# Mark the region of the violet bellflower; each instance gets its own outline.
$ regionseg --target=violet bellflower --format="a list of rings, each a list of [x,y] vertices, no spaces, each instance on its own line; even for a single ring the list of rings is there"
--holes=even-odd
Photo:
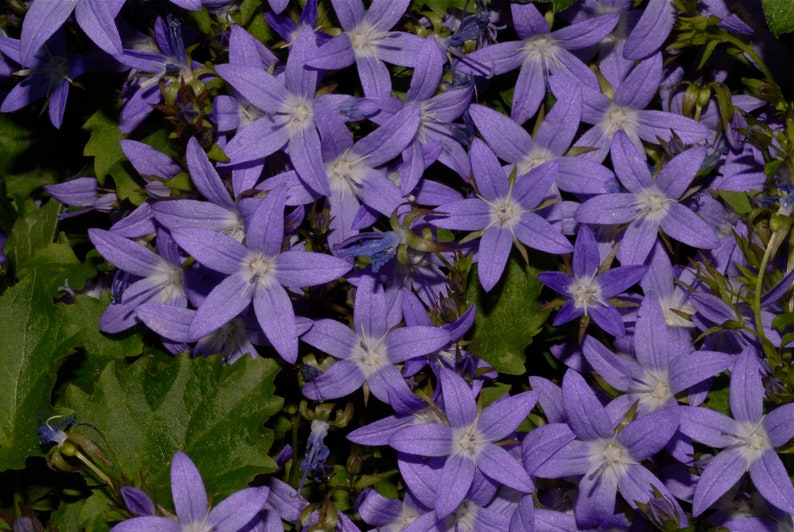
[[[545,438],[563,442],[566,434],[572,433],[577,437],[534,470],[534,475],[543,478],[560,478],[581,475],[575,513],[577,525],[586,528],[594,527],[612,518],[618,492],[631,507],[636,508],[638,503],[646,504],[654,498],[657,490],[664,499],[674,506],[682,527],[688,525],[686,516],[666,486],[641,463],[661,450],[676,433],[680,419],[676,409],[665,408],[633,420],[620,429],[623,413],[609,407],[603,407],[593,391],[578,372],[568,369],[563,380],[563,401],[567,415],[567,424],[549,424]]]
[[[395,364],[436,351],[449,342],[449,332],[440,328],[425,326],[412,326],[392,329],[387,317],[388,311],[382,288],[369,276],[363,276],[359,281],[355,298],[353,322],[354,331],[339,322],[329,319],[318,320],[302,338],[307,343],[339,359],[326,371],[302,388],[303,395],[311,400],[322,401],[339,398],[354,392],[366,383],[370,391],[380,400],[403,412],[420,408],[422,403],[412,394]]]
[[[514,120],[490,108],[476,104],[469,106],[470,116],[482,136],[497,156],[505,162],[515,164],[519,175],[524,174],[543,163],[552,160],[558,161],[558,172],[555,183],[560,190],[577,194],[597,194],[614,191],[617,185],[613,173],[598,162],[583,157],[566,155],[578,130],[582,113],[581,89],[575,84],[570,84],[568,78],[553,76],[548,80],[557,101],[538,127],[534,138]]]
[[[647,269],[644,265],[635,265],[616,267],[599,273],[600,261],[598,245],[591,230],[584,223],[580,228],[576,239],[573,257],[573,276],[560,272],[543,272],[538,274],[538,280],[568,298],[555,317],[553,325],[558,326],[582,316],[588,316],[605,331],[615,336],[622,337],[626,333],[622,317],[615,307],[608,300],[619,295],[628,288],[641,280]]]
[[[0,52],[16,63],[23,67],[14,74],[25,77],[7,94],[0,107],[0,112],[13,112],[47,96],[49,117],[53,127],[60,128],[62,122],[71,83],[86,71],[86,59],[79,55],[67,53],[64,32],[58,31],[26,61],[21,56],[21,45],[19,40],[8,37],[0,37]]]
[[[763,406],[764,388],[759,371],[762,364],[752,347],[747,347],[739,355],[731,375],[729,401],[733,418],[703,407],[681,407],[681,431],[695,440],[716,448],[724,449],[711,459],[698,480],[695,490],[693,504],[693,515],[698,516],[708,509],[716,500],[733,486],[748,472],[758,492],[771,504],[789,514],[794,513],[794,486],[775,448],[785,445],[794,435],[794,403],[785,404],[765,414]]]
[[[498,400],[479,412],[473,391],[457,373],[443,367],[438,370],[439,380],[442,389],[444,409],[448,423],[430,423],[409,425],[398,430],[389,439],[389,445],[401,452],[417,456],[446,458],[441,475],[435,506],[437,516],[442,519],[450,514],[461,504],[475,479],[475,475],[483,475],[492,480],[524,493],[532,492],[534,486],[529,476],[512,455],[496,443],[511,435],[535,405],[537,392],[526,392]]]
[[[654,178],[651,174],[645,159],[622,130],[614,135],[611,147],[611,157],[617,176],[628,192],[604,194],[589,199],[576,210],[575,219],[581,223],[598,224],[628,224],[616,255],[623,265],[643,264],[657,240],[659,229],[674,239],[699,249],[711,249],[719,245],[719,239],[714,229],[679,201],[696,175],[705,156],[705,149],[700,147],[691,148],[670,159]]]
[[[537,8],[531,4],[510,3],[514,27],[520,40],[500,43],[483,48],[467,55],[463,66],[476,74],[483,75],[475,65],[493,66],[490,74],[500,74],[520,68],[511,109],[511,117],[521,125],[535,114],[546,93],[546,80],[549,75],[562,72],[575,83],[590,85],[595,91],[599,85],[595,75],[572,51],[589,47],[602,41],[614,28],[619,16],[613,13],[600,16],[553,31]]]
[[[580,84],[583,98],[583,109],[582,122],[595,125],[583,134],[575,143],[575,147],[596,148],[581,156],[601,162],[605,159],[613,137],[617,131],[623,131],[634,145],[638,152],[642,153],[642,140],[657,145],[660,139],[670,141],[673,131],[684,143],[693,144],[705,140],[710,133],[707,127],[689,118],[673,113],[646,108],[656,95],[662,82],[663,72],[663,63],[661,54],[657,54],[638,64],[614,89],[614,96],[611,100],[601,92],[585,84]]]
[[[191,339],[198,340],[229,322],[253,303],[255,313],[263,332],[276,350],[286,361],[294,363],[298,352],[298,334],[293,306],[285,286],[290,288],[313,286],[329,282],[343,276],[351,267],[346,261],[327,255],[303,251],[281,251],[284,234],[284,208],[286,192],[282,186],[271,192],[263,199],[247,222],[245,246],[228,236],[200,227],[185,227],[176,229],[173,234],[177,243],[199,262],[205,266],[226,275],[225,279],[212,290],[200,305],[189,329]]]
[[[138,532],[142,530],[155,530],[165,532],[183,532],[187,530],[198,532],[209,532],[215,530],[240,530],[253,520],[264,506],[268,496],[268,488],[264,487],[247,488],[232,494],[213,508],[209,509],[208,497],[199,471],[187,455],[178,450],[171,462],[171,488],[177,520],[166,517],[147,515],[133,518],[123,521],[112,528],[112,532]]]
[[[561,254],[572,251],[572,246],[560,231],[532,210],[547,196],[557,173],[558,162],[550,161],[512,180],[508,177],[491,149],[482,140],[476,139],[472,142],[471,154],[472,166],[479,197],[464,199],[440,206],[436,210],[443,215],[428,221],[434,225],[442,228],[475,231],[482,231],[479,248],[478,277],[484,290],[490,291],[500,279],[515,241],[548,253]]]
[[[615,354],[594,338],[587,336],[583,343],[583,352],[586,359],[604,381],[625,394],[614,400],[624,405],[618,409],[628,410],[635,401],[639,401],[638,413],[641,415],[677,405],[676,395],[733,366],[735,357],[724,353],[693,349],[690,341],[672,333],[671,328],[666,324],[664,314],[655,295],[651,294],[645,296],[640,307],[633,338],[634,358]]]
[[[99,322],[102,332],[117,333],[132,327],[136,322],[136,307],[148,302],[161,303],[169,306],[186,307],[187,303],[183,283],[183,275],[179,253],[172,239],[165,230],[158,231],[157,242],[158,254],[141,245],[110,231],[94,228],[88,230],[89,238],[101,255],[120,270],[134,276],[134,282],[125,287],[119,297],[109,305]]]
[[[323,169],[316,115],[316,110],[328,97],[315,98],[319,72],[305,67],[305,60],[317,49],[312,28],[306,26],[301,29],[292,46],[283,79],[278,79],[261,68],[240,64],[222,64],[215,67],[218,74],[253,105],[264,112],[263,116],[237,131],[225,150],[233,165],[262,161],[266,156],[286,148],[291,162],[304,184],[316,194],[326,195],[330,193]]]
[[[391,95],[391,81],[388,69],[384,63],[389,63],[413,68],[415,61],[415,52],[421,48],[423,40],[418,36],[410,33],[389,30],[399,22],[411,0],[374,0],[367,10],[361,0],[330,0],[333,6],[343,32],[331,39],[316,51],[315,56],[306,63],[311,68],[327,70],[336,70],[349,66],[355,61],[364,93],[368,97],[383,97]]]

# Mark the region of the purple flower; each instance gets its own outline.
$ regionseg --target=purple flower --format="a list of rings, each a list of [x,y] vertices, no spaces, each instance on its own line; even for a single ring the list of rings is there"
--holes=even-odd
[[[666,486],[641,463],[659,452],[675,434],[679,423],[678,410],[666,408],[636,419],[623,426],[622,413],[602,406],[595,394],[581,375],[573,370],[567,370],[563,380],[563,400],[569,424],[549,424],[544,432],[549,432],[543,440],[563,441],[566,434],[572,432],[576,438],[534,470],[535,475],[544,478],[559,478],[581,475],[575,513],[578,526],[587,528],[599,525],[603,520],[612,518],[618,491],[629,505],[637,509],[637,503],[646,504],[655,497],[656,490],[676,509],[682,526],[686,526],[686,516]]]
[[[402,428],[389,438],[389,445],[401,452],[422,457],[446,457],[441,475],[435,506],[437,516],[442,519],[453,512],[464,499],[475,478],[477,472],[506,486],[525,493],[531,492],[534,487],[530,478],[515,458],[497,443],[511,435],[534,407],[537,396],[537,392],[526,392],[496,401],[480,412],[473,392],[463,379],[453,371],[442,367],[438,371],[443,397],[444,410],[449,424],[431,423],[410,425]]]
[[[609,269],[599,273],[600,261],[598,245],[592,232],[586,225],[581,225],[577,236],[573,257],[573,277],[561,272],[543,272],[537,275],[539,280],[562,295],[569,297],[555,317],[553,325],[559,326],[581,316],[588,316],[605,331],[615,336],[622,337],[626,333],[620,312],[607,300],[620,294],[628,288],[641,280],[647,269],[645,266],[625,266]]]
[[[151,515],[125,520],[113,527],[112,532],[137,532],[143,530],[156,530],[166,532],[181,532],[185,530],[239,530],[255,518],[265,504],[269,489],[264,487],[246,488],[231,495],[210,510],[206,491],[199,471],[187,455],[179,450],[173,457],[171,468],[171,478],[173,502],[178,520]]]
[[[597,78],[589,68],[571,52],[591,46],[603,40],[613,29],[619,18],[617,14],[609,14],[593,18],[552,32],[543,16],[533,4],[510,3],[515,31],[521,40],[495,44],[469,54],[464,65],[471,69],[470,64],[493,65],[491,74],[500,74],[521,68],[516,84],[510,117],[521,125],[535,114],[546,92],[546,79],[549,74],[562,73],[575,80],[575,84],[588,84],[595,90],[598,85]]]
[[[246,230],[246,246],[227,236],[201,227],[179,228],[172,233],[177,243],[206,267],[227,275],[225,279],[213,289],[199,307],[189,329],[191,338],[197,340],[224,325],[253,303],[255,313],[263,332],[280,355],[289,362],[296,362],[298,347],[298,336],[294,312],[290,298],[284,287],[299,287],[314,286],[332,281],[345,274],[351,267],[346,261],[327,255],[302,251],[281,251],[284,234],[284,208],[286,193],[282,186],[271,192],[262,200],[248,222]]]
[[[739,355],[731,375],[729,401],[733,419],[715,411],[700,407],[681,407],[681,431],[696,440],[711,446],[724,449],[710,460],[703,471],[695,488],[693,504],[693,516],[699,516],[748,472],[757,490],[767,501],[789,514],[794,513],[794,488],[783,463],[774,448],[782,446],[794,436],[794,403],[788,403],[765,414],[763,410],[764,388],[759,371],[761,364],[753,348],[746,348]]]
[[[320,401],[342,397],[359,389],[365,382],[375,397],[401,411],[412,410],[422,403],[412,394],[395,364],[436,351],[449,342],[449,333],[443,329],[427,326],[415,326],[389,329],[396,324],[388,323],[386,302],[382,288],[376,285],[373,277],[365,276],[359,280],[354,305],[353,330],[339,322],[328,319],[318,320],[302,338],[307,343],[339,359],[326,371],[314,380],[304,385],[302,391],[307,398]]]
[[[623,265],[643,264],[657,240],[659,228],[674,239],[699,249],[711,249],[719,245],[719,239],[714,229],[694,213],[679,202],[697,173],[705,156],[705,149],[698,147],[689,149],[670,159],[654,179],[644,159],[624,132],[618,131],[612,140],[611,155],[617,177],[629,192],[598,195],[588,200],[576,210],[575,219],[581,223],[600,224],[628,224],[616,255]]]
[[[557,172],[557,161],[550,161],[513,180],[506,175],[493,152],[483,141],[476,139],[472,142],[471,156],[475,182],[479,193],[478,198],[468,198],[440,206],[435,210],[446,215],[432,220],[432,224],[443,228],[476,231],[482,231],[479,247],[479,253],[478,274],[483,290],[490,291],[501,278],[514,242],[520,242],[532,248],[556,254],[569,253],[573,248],[561,232],[540,216],[532,211],[547,196]]]
[[[62,122],[71,83],[86,70],[85,61],[82,56],[67,53],[64,33],[60,31],[53,35],[45,45],[36,49],[29,59],[23,60],[20,50],[20,41],[7,37],[0,37],[0,51],[13,61],[25,67],[15,73],[25,78],[7,94],[0,107],[0,112],[11,112],[22,108],[44,97],[48,97],[48,110],[50,120],[54,127],[60,128]],[[43,0],[37,0],[37,4]]]

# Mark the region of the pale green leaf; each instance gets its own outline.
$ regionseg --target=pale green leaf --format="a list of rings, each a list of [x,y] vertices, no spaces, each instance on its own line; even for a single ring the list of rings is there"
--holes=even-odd
[[[771,31],[777,36],[794,31],[794,3],[790,0],[762,0],[763,9],[768,24]]]

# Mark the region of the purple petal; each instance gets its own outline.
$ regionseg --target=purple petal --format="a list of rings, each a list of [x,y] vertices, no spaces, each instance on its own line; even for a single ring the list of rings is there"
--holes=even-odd
[[[733,487],[745,473],[747,466],[747,460],[739,449],[727,449],[716,455],[708,464],[698,480],[695,490],[693,505],[693,516],[697,517],[717,501],[717,499]]]
[[[515,236],[519,241],[532,248],[554,254],[563,254],[573,252],[573,247],[567,239],[562,234],[559,229],[553,226],[542,217],[532,212],[525,212],[519,221],[513,228]]]
[[[688,356],[679,356],[672,359],[670,363],[669,376],[671,391],[674,394],[687,390],[691,387],[707,379],[732,367],[734,363],[734,356],[719,352],[705,351],[697,351]]]
[[[623,185],[631,192],[637,193],[655,186],[655,184],[652,177],[645,158],[635,147],[630,138],[620,129],[613,136],[610,149],[612,160],[615,168],[615,172]]]
[[[621,315],[613,305],[609,304],[592,306],[588,308],[588,312],[594,322],[606,332],[620,338],[625,337],[625,326]]]
[[[324,401],[345,396],[354,392],[362,386],[365,380],[365,377],[361,370],[355,362],[343,360],[335,363],[326,371],[314,380],[305,384],[302,388],[303,395],[309,399],[317,401]]]
[[[445,486],[445,489],[440,489],[435,502],[436,515],[440,518],[444,518],[453,512],[463,500],[471,485],[474,477],[475,469],[475,464],[469,459],[459,454],[451,457],[447,460],[442,471],[441,479],[438,486]]]
[[[542,57],[528,59],[524,62],[519,73],[515,88],[514,97],[511,110],[511,118],[519,124],[523,124],[536,113],[546,93],[546,84],[545,80],[546,76],[543,66]]]
[[[594,275],[601,262],[597,243],[591,229],[586,225],[581,225],[576,237],[574,254],[572,264],[574,274],[578,277],[589,277]]]
[[[625,265],[638,265],[643,264],[658,238],[659,222],[651,220],[647,219],[637,219],[629,224],[624,233],[618,251],[617,256],[621,263]]]
[[[505,438],[513,432],[525,419],[536,403],[538,392],[524,392],[519,394],[501,399],[486,407],[480,415],[477,427],[481,435],[491,441],[497,441]]]
[[[63,24],[75,9],[75,1],[38,1],[30,4],[23,20],[21,37],[20,60],[21,64],[27,66],[33,64],[35,54],[43,47],[46,42]]]
[[[135,275],[146,277],[153,274],[161,265],[163,261],[157,254],[141,245],[109,231],[93,228],[89,232],[89,238],[102,256],[118,268]]]
[[[635,199],[634,194],[626,193],[617,193],[613,194],[606,194],[590,198],[577,208],[574,216],[577,221],[581,223],[602,224],[612,225],[615,224],[627,223],[633,220],[637,213],[637,208],[634,203]]]
[[[642,109],[646,108],[658,91],[662,76],[662,59],[661,54],[656,54],[646,60],[639,62],[632,70],[616,90],[614,100],[618,105],[635,109]]]
[[[476,467],[481,470],[484,475],[504,485],[522,492],[527,493],[534,491],[534,484],[527,473],[514,457],[501,447],[493,444],[489,444],[484,447],[476,458]]]
[[[794,403],[790,403],[781,406],[773,410],[764,417],[763,426],[767,433],[770,443],[772,447],[778,447],[789,441],[794,435]]]
[[[680,406],[681,421],[680,426],[680,431],[694,439],[707,445],[720,448],[727,447],[733,444],[735,440],[725,435],[736,433],[736,421],[722,414],[712,410],[700,407],[692,407]]]
[[[266,288],[257,289],[253,297],[254,310],[258,321],[266,337],[286,362],[295,363],[298,352],[298,335],[292,303],[285,289],[280,284],[274,284]]]
[[[794,513],[794,489],[790,477],[777,453],[772,449],[768,449],[750,465],[750,473],[753,483],[764,498],[776,507],[788,514]]]
[[[249,258],[250,252],[240,243],[226,235],[198,227],[188,227],[174,229],[171,234],[177,244],[202,264],[221,273],[232,274],[238,272]]]
[[[472,391],[468,384],[456,373],[446,368],[441,367],[438,374],[444,400],[445,412],[451,428],[456,428],[467,427],[474,422],[478,414],[474,396]]]
[[[584,339],[582,347],[582,352],[586,359],[597,373],[602,378],[611,386],[620,391],[625,392],[629,391],[631,383],[632,376],[642,375],[643,370],[636,360],[619,356],[611,352],[599,341],[588,335]]]
[[[582,376],[575,371],[570,369],[564,374],[563,385],[563,400],[571,429],[581,440],[588,441],[600,438],[608,439],[612,437],[613,428],[605,410]]]
[[[670,0],[651,0],[627,40],[623,54],[625,58],[631,60],[642,59],[657,51],[669,35],[675,19],[675,10],[673,4]]]
[[[180,171],[180,167],[167,155],[145,143],[121,138],[120,143],[121,148],[125,155],[133,166],[141,175],[158,177],[164,179],[170,179]]]
[[[399,451],[418,456],[434,456],[443,457],[451,454],[453,446],[453,432],[451,428],[445,425],[435,423],[406,426],[400,429],[389,439],[388,445]]]
[[[122,52],[122,43],[114,19],[124,1],[115,0],[111,3],[106,0],[79,0],[75,10],[76,19],[79,25],[97,46],[109,54],[115,56],[120,56]]]
[[[617,486],[614,480],[604,474],[592,476],[588,475],[583,477],[579,484],[579,493],[574,510],[577,524],[581,529],[595,528],[607,518],[612,516],[614,510],[617,492]]]
[[[695,214],[684,206],[678,203],[669,203],[666,216],[661,220],[660,225],[665,234],[683,243],[699,249],[714,249],[720,245],[719,237],[713,227],[708,224]]]
[[[753,349],[746,347],[738,357],[731,373],[729,401],[733,416],[737,421],[756,423],[763,417],[763,401],[765,393],[760,374],[757,357]]]
[[[145,517],[138,517],[126,520],[119,523],[112,528],[112,532],[139,532],[143,530],[162,532],[183,532],[183,525],[177,521],[166,517],[147,516]]]
[[[264,507],[268,494],[268,488],[262,487],[244,489],[232,494],[210,511],[206,521],[206,525],[213,526],[218,530],[242,530]]]
[[[679,415],[676,408],[666,408],[637,418],[626,426],[617,434],[617,440],[628,449],[633,459],[641,461],[649,458],[661,450],[675,433],[679,424]]]
[[[496,155],[503,160],[510,163],[518,163],[530,152],[535,144],[530,135],[512,119],[490,108],[473,103],[469,108],[469,113],[477,128]]]
[[[387,329],[385,296],[382,288],[372,277],[366,276],[361,278],[356,292],[354,310],[354,327],[356,332],[375,339],[385,336]]]
[[[177,451],[173,458],[171,466],[171,480],[173,501],[176,513],[181,523],[202,523],[206,517],[208,510],[208,503],[207,494],[199,471],[187,455],[181,451]]]
[[[216,330],[234,318],[247,308],[253,297],[253,290],[248,279],[237,273],[226,278],[211,291],[198,308],[189,329],[190,340],[198,340]]]
[[[215,67],[216,72],[235,89],[239,92],[249,101],[258,108],[264,111],[277,111],[288,99],[288,91],[278,80],[260,68],[242,65],[222,64]]]
[[[187,145],[186,154],[188,168],[192,181],[201,194],[208,200],[213,203],[230,208],[234,205],[220,177],[201,146],[195,138],[191,137]]]
[[[478,263],[478,277],[483,289],[488,292],[495,286],[503,274],[513,243],[513,235],[510,230],[497,226],[493,226],[485,231],[480,240],[479,251],[480,257],[487,259]],[[530,239],[534,246],[538,243]]]
[[[494,154],[483,141],[475,138],[472,142],[471,153],[472,168],[476,185],[480,195],[488,200],[492,201],[506,197],[510,190],[510,185],[507,177],[499,162]]]
[[[437,351],[449,343],[450,337],[446,330],[430,326],[413,326],[390,330],[385,339],[385,345],[387,349],[388,358],[391,363],[397,363]]]
[[[693,147],[671,158],[659,172],[656,178],[657,187],[668,197],[674,199],[680,198],[685,192],[699,170],[705,158],[706,154],[705,148],[701,147]]]

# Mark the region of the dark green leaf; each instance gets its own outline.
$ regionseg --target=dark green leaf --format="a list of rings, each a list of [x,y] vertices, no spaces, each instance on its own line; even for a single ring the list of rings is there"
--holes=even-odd
[[[790,0],[762,0],[763,9],[769,27],[773,33],[777,36],[794,31],[794,3]]]
[[[80,420],[96,426],[106,437],[109,445],[108,454],[118,471],[127,479],[145,479],[147,489],[161,502],[170,500],[169,464],[175,451],[182,450],[188,454],[202,473],[208,490],[217,501],[250,482],[255,475],[273,471],[276,463],[266,454],[272,442],[272,434],[263,428],[263,423],[281,407],[282,400],[274,395],[273,379],[278,366],[273,360],[244,357],[232,366],[221,366],[220,356],[194,359],[181,355],[166,361],[153,357],[143,357],[128,367],[121,361],[111,362],[100,375],[93,394],[89,395],[73,385],[67,389],[66,401]]]
[[[66,294],[65,288],[76,290],[82,290],[87,279],[93,276],[96,272],[95,268],[90,264],[80,262],[69,245],[64,243],[49,243],[37,249],[32,257],[24,263],[17,273],[20,279],[33,272],[38,272],[42,283],[50,297],[58,298]]]
[[[542,305],[538,297],[543,286],[537,279],[535,269],[522,266],[516,259],[510,259],[501,282],[489,293],[485,293],[475,281],[471,283],[467,296],[469,303],[477,305],[477,316],[475,320],[472,351],[499,371],[508,374],[519,375],[525,373],[525,349],[547,318],[548,313],[540,310]],[[476,279],[476,268],[472,268],[472,279]]]
[[[15,222],[6,244],[5,251],[15,268],[19,271],[26,261],[30,259],[36,251],[44,246],[53,242],[61,206],[59,202],[52,200],[47,202],[44,206],[37,208],[32,200],[26,202],[24,212]]]
[[[102,184],[111,167],[119,161],[125,160],[125,156],[121,148],[120,141],[122,137],[118,124],[109,118],[102,111],[98,111],[84,123],[83,129],[90,131],[90,137],[84,148],[84,155],[94,157],[94,168],[96,176]]]
[[[47,296],[36,274],[32,273],[18,284],[8,289],[0,298],[0,372],[2,376],[2,392],[0,396],[0,470],[25,468],[26,457],[43,454],[35,431],[39,425],[37,415],[40,411],[45,417],[51,413],[50,394],[55,383],[58,366],[68,353],[69,337],[63,323],[57,319],[54,305]]]

